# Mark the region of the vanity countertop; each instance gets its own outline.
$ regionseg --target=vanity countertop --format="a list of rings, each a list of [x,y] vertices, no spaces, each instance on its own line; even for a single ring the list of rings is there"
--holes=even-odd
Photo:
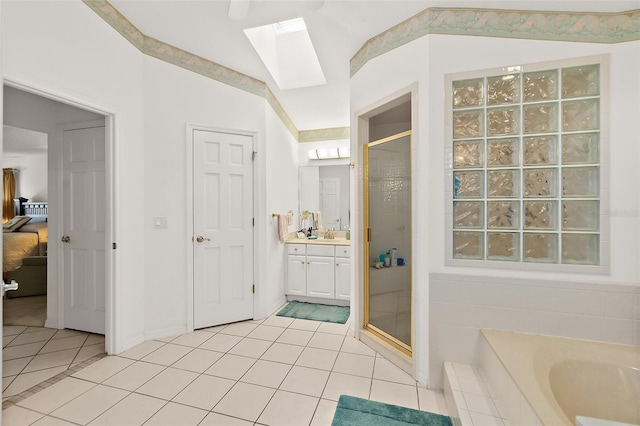
[[[316,239],[298,238],[292,238],[287,240],[286,239],[286,243],[291,244],[302,244],[325,245],[349,246],[351,241],[344,238],[327,239],[321,238]]]

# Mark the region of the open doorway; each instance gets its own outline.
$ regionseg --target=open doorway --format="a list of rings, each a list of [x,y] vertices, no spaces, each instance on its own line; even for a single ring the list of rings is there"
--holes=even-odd
[[[66,124],[100,120],[104,121],[104,116],[12,87],[5,85],[3,89],[3,127],[4,143],[2,157],[2,169],[11,169],[15,180],[15,190],[12,197],[15,215],[29,217],[28,222],[11,232],[3,232],[3,276],[6,282],[14,279],[22,284],[17,292],[7,294],[3,302],[3,324],[8,325],[44,326],[47,316],[47,304],[57,301],[47,300],[48,288],[57,284],[56,270],[51,270],[51,262],[59,258],[56,253],[57,245],[49,240],[52,219],[57,220],[55,208],[60,205],[59,195],[61,191],[51,181],[56,172],[60,128]]]

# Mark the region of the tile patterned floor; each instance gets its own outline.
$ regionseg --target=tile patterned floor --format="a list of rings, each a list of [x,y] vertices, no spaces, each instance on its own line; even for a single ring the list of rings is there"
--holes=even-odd
[[[2,370],[3,398],[3,406],[37,384],[47,381],[63,373],[71,368],[76,368],[96,356],[104,354],[104,336],[70,330],[59,330],[40,327],[12,326],[3,326],[3,366]]]
[[[422,388],[408,375],[365,345],[347,335],[348,326],[272,316],[263,321],[249,321],[201,330],[175,337],[145,342],[117,356],[105,357],[10,407],[3,410],[3,425],[75,424],[110,425],[330,425],[339,396],[346,394],[444,414],[448,412],[442,393]]]

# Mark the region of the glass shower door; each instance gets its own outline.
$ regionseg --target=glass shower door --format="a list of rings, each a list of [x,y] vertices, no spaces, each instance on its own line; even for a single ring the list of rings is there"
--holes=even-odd
[[[411,354],[412,338],[411,321],[412,317],[411,288],[411,203],[411,130],[384,139],[372,142],[364,146],[365,171],[364,183],[365,221],[366,232],[365,255],[367,262],[365,269],[365,328],[407,354]]]

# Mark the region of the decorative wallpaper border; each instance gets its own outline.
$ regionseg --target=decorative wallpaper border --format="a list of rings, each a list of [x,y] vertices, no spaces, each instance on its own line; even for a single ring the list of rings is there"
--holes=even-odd
[[[366,42],[350,61],[351,76],[355,75],[369,60],[428,34],[444,34],[563,41],[598,43],[614,43],[640,40],[640,9],[616,13],[533,11],[456,8],[429,8],[376,36]]]
[[[341,127],[337,128],[317,129],[313,130],[299,131],[298,142],[302,143],[307,142],[312,142],[332,140],[339,140],[350,139],[350,127]]]

